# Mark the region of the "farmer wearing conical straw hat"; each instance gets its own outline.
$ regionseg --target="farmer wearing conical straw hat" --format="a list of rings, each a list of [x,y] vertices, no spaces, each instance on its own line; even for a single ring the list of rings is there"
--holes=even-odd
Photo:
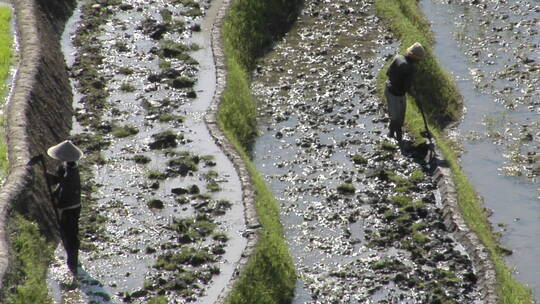
[[[404,122],[406,107],[406,92],[412,93],[412,85],[416,71],[415,64],[423,58],[425,54],[425,50],[421,44],[416,42],[407,49],[404,55],[396,55],[393,60],[387,72],[388,79],[386,84],[385,95],[387,101],[388,111],[390,118],[389,132],[387,136],[395,138],[400,142],[402,139],[402,126]]]
[[[78,237],[79,231],[79,220],[81,209],[81,181],[77,161],[83,157],[83,152],[70,141],[66,140],[47,149],[47,154],[51,157],[62,162],[58,167],[56,174],[47,174],[48,186],[57,185],[52,195],[53,198],[56,202],[55,206],[57,213],[59,228],[67,255],[67,264],[72,273],[76,276],[78,264],[78,253],[80,242]]]

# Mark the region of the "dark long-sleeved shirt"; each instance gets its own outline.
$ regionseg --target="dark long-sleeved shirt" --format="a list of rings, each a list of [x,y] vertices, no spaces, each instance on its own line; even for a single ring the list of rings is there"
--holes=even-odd
[[[387,87],[392,94],[398,96],[403,96],[406,92],[410,90],[414,77],[416,69],[412,60],[402,55],[397,55],[392,62],[387,72],[388,79],[387,83]]]
[[[57,175],[49,174],[49,178],[52,184],[58,184],[58,185],[54,193],[56,200],[57,204],[57,208],[61,209],[72,206],[79,205],[81,201],[81,182],[80,177],[79,170],[77,166],[73,166],[61,164],[58,168]]]

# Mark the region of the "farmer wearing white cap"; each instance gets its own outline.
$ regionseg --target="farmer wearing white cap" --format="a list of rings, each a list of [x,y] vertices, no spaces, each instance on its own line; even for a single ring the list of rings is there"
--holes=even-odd
[[[77,275],[78,259],[78,252],[80,244],[78,236],[79,232],[79,218],[81,210],[81,184],[79,170],[76,162],[83,157],[83,152],[70,141],[66,140],[49,148],[46,153],[51,157],[62,162],[58,167],[56,175],[51,174],[47,174],[49,184],[57,185],[53,194],[56,204],[59,226],[67,254],[67,263],[69,268],[74,275]]]
[[[401,142],[402,139],[402,126],[404,122],[406,107],[406,92],[411,93],[413,80],[416,72],[415,63],[421,60],[425,56],[425,51],[423,47],[420,43],[416,42],[407,49],[405,55],[396,55],[393,60],[387,72],[388,80],[386,84],[385,95],[387,102],[390,119],[389,131],[388,136],[394,138]]]

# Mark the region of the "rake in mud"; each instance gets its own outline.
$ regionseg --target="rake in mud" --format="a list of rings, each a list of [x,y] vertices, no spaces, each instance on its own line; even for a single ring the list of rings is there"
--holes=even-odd
[[[422,137],[426,138],[429,142],[427,145],[427,149],[426,154],[424,158],[426,164],[426,168],[428,169],[432,169],[432,166],[436,158],[435,144],[434,144],[432,135],[429,129],[428,125],[423,108],[421,104],[422,103],[417,103],[417,104],[419,108],[423,119],[424,125],[425,130],[421,133]]]

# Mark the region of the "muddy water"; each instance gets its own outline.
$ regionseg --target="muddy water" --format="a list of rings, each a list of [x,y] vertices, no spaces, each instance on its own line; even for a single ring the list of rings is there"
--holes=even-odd
[[[452,73],[463,96],[466,113],[457,131],[461,138],[464,150],[461,160],[462,166],[474,187],[482,198],[486,207],[494,211],[490,219],[495,230],[502,232],[502,244],[514,252],[507,259],[508,264],[515,268],[515,276],[532,288],[536,297],[540,299],[540,266],[537,259],[540,254],[540,244],[537,239],[540,232],[540,180],[538,176],[540,165],[539,153],[540,119],[540,54],[537,49],[540,42],[540,9],[538,1],[479,1],[477,5],[471,5],[464,2],[424,0],[421,8],[431,22],[436,39],[435,52],[446,70]]]
[[[254,163],[264,175],[280,203],[282,220],[288,244],[299,274],[293,303],[431,303],[447,299],[462,303],[479,303],[478,289],[467,277],[474,277],[470,261],[442,225],[436,198],[438,192],[429,176],[422,172],[423,166],[415,160],[415,152],[406,144],[399,149],[394,140],[386,137],[386,119],[383,105],[376,95],[376,76],[382,66],[396,51],[397,45],[376,18],[370,1],[315,1],[306,1],[300,18],[291,32],[286,35],[260,63],[255,72],[252,90],[259,103],[260,132],[253,151]],[[411,198],[423,207],[406,215],[390,201],[399,198]],[[417,187],[403,189],[390,178],[394,173],[406,179],[418,174]],[[440,274],[454,272],[457,284],[446,284]],[[414,218],[414,227],[423,227],[412,233],[408,216]],[[342,185],[351,185],[355,189],[343,190]],[[421,240],[423,234],[429,235],[428,239]]]
[[[102,31],[93,41],[99,43],[103,62],[98,69],[100,76],[107,80],[107,110],[100,119],[106,123],[137,127],[138,133],[124,138],[109,135],[105,137],[111,144],[100,152],[103,163],[93,165],[93,181],[97,188],[92,196],[97,203],[94,207],[103,223],[100,229],[103,235],[95,239],[87,240],[92,246],[81,251],[80,260],[81,264],[79,284],[72,284],[64,264],[65,256],[61,245],[56,249],[56,261],[50,269],[48,282],[56,303],[118,303],[128,299],[134,303],[146,303],[167,282],[179,282],[171,289],[164,289],[158,294],[167,296],[169,303],[197,302],[202,303],[213,303],[232,276],[234,267],[247,243],[240,234],[245,227],[240,183],[234,167],[212,140],[202,119],[214,94],[215,71],[210,44],[210,31],[217,12],[223,1],[217,0],[209,4],[199,3],[206,17],[185,17],[186,8],[160,1],[149,4],[144,1],[125,1],[123,9],[114,8],[113,16],[101,25]],[[199,24],[202,30],[165,33],[166,39],[187,44],[196,44],[200,47],[189,55],[200,64],[188,67],[173,59],[172,67],[183,71],[197,82],[194,88],[196,98],[187,98],[184,92],[160,83],[152,83],[147,80],[149,75],[159,73],[159,58],[149,52],[158,43],[143,33],[138,25],[149,18],[162,21],[162,9],[168,9],[174,18],[182,19],[186,23]],[[228,241],[213,239],[209,236],[190,242],[177,243],[178,234],[168,228],[174,219],[191,218],[221,201],[230,203],[230,207],[221,212],[205,216],[216,225],[214,232],[226,233]],[[192,248],[206,252],[220,248],[210,261],[197,265],[178,265],[183,275],[181,283],[176,271],[168,271],[154,267],[159,257],[177,252],[184,248]],[[148,179],[148,172],[166,173],[171,154],[185,152],[202,157],[197,169],[184,176],[169,176],[159,181]],[[63,44],[68,66],[74,65],[78,50],[71,42],[81,18],[80,7],[87,3],[82,1],[66,28]],[[167,97],[178,104],[168,113],[185,117],[182,121],[158,122],[147,113],[148,104],[157,104]],[[183,135],[178,147],[164,151],[149,149],[153,134],[167,130],[172,130]],[[184,201],[170,191],[176,188],[192,188],[195,184],[203,195],[183,195]],[[73,77],[75,108],[80,112],[85,110],[77,84],[79,79]],[[92,134],[96,131],[75,121],[73,135]],[[136,155],[144,155],[151,161],[144,165],[135,163],[132,158]],[[148,208],[147,202],[157,199],[164,203],[162,208]],[[220,188],[211,190],[208,183],[209,175]],[[132,74],[124,75],[117,72],[121,68],[131,68]],[[128,83],[134,90],[121,90],[122,85]],[[125,46],[120,54],[117,45]]]

